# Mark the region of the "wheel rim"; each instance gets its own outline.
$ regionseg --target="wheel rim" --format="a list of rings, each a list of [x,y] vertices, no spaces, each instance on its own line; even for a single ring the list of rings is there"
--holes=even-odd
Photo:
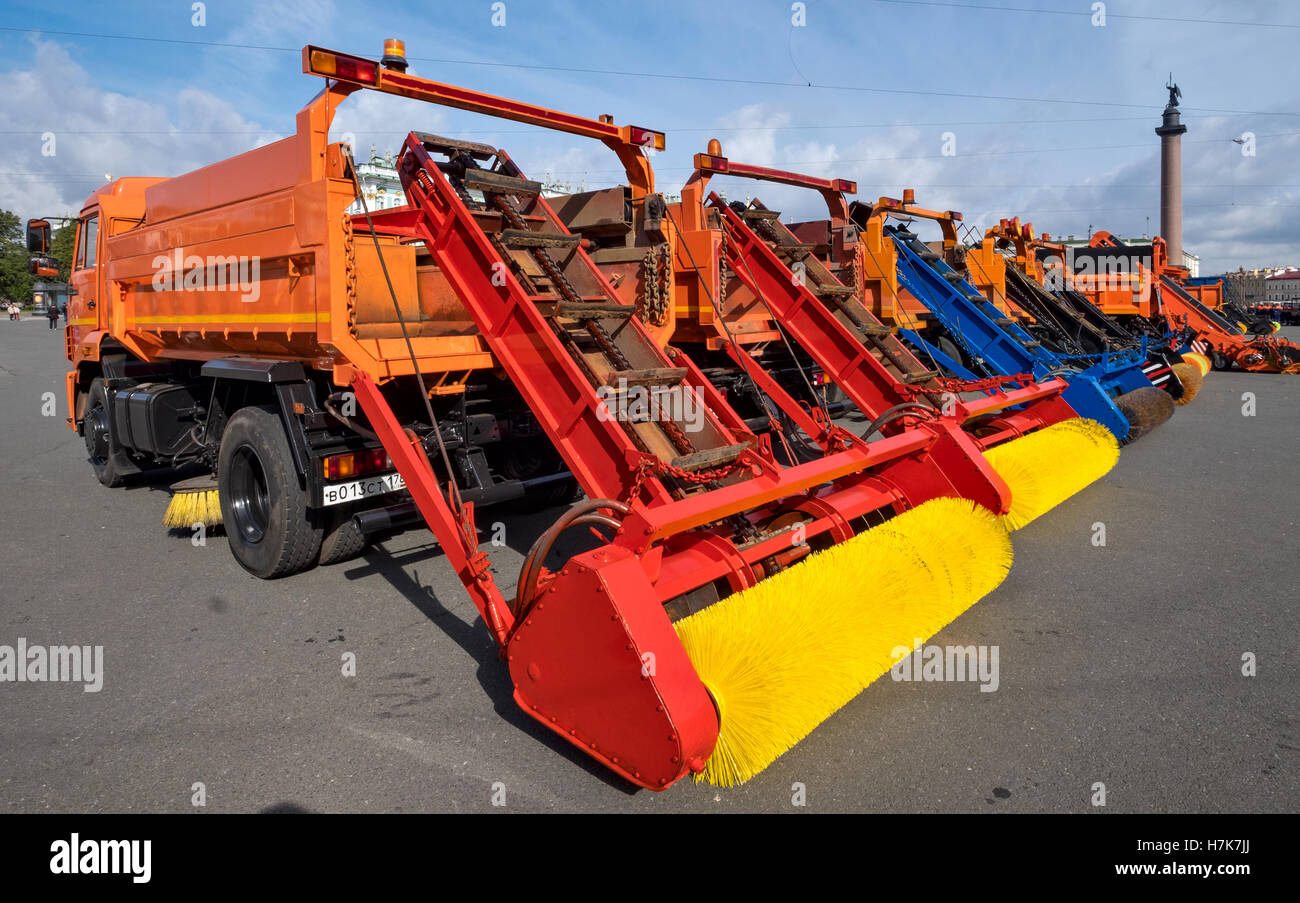
[[[230,508],[236,531],[249,544],[260,543],[265,536],[269,525],[269,496],[264,468],[256,452],[252,447],[245,445],[236,450],[231,462],[230,479]]]
[[[106,412],[103,406],[96,405],[85,415],[83,429],[85,445],[89,456],[93,465],[101,467],[107,463],[110,446]]]

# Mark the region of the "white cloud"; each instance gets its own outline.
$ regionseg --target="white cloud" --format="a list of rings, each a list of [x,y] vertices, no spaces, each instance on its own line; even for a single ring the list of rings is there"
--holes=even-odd
[[[17,211],[21,217],[77,213],[88,195],[105,182],[105,175],[171,176],[183,173],[281,136],[245,118],[231,104],[201,89],[185,88],[168,105],[101,90],[59,43],[34,41],[34,57],[41,66],[11,70],[0,75],[7,87],[4,102],[11,131],[6,167],[0,171],[0,207]],[[46,133],[54,135],[54,156],[42,155]]]
[[[777,146],[778,137],[784,134],[779,130],[791,123],[791,114],[773,108],[764,102],[743,107],[720,117],[720,126],[725,137],[721,139],[723,155],[737,161],[756,165],[771,166],[776,164]]]
[[[367,160],[371,145],[381,154],[396,152],[411,130],[438,134],[446,128],[447,114],[441,107],[418,101],[386,95],[372,91],[360,91],[349,97],[338,109],[331,128],[331,139],[337,141],[350,132],[355,141],[354,154],[359,161]]]

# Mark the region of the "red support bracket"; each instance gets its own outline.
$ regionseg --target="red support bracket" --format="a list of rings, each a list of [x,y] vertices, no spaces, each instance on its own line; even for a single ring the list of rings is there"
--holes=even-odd
[[[439,487],[433,469],[421,445],[414,443],[401,426],[378,387],[367,373],[356,371],[353,377],[352,388],[374,431],[402,477],[421,515],[437,539],[446,557],[460,576],[485,622],[503,651],[514,620],[490,572],[490,559],[478,548],[471,503],[463,505],[459,514],[454,512]]]

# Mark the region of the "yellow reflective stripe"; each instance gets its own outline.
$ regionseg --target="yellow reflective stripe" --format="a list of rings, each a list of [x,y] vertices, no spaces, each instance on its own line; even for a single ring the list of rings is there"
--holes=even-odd
[[[274,314],[219,315],[144,316],[138,316],[128,321],[130,325],[222,324],[233,323],[308,323],[329,321],[329,313],[304,312],[300,313]]]

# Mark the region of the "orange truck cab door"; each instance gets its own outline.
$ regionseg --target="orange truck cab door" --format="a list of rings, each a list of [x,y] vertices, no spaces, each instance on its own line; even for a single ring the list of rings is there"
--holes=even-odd
[[[95,206],[84,211],[79,221],[72,273],[70,281],[74,293],[69,296],[67,320],[73,343],[79,343],[95,330],[108,330],[108,305],[101,303],[100,270],[98,264],[102,257],[102,243],[99,208]]]

